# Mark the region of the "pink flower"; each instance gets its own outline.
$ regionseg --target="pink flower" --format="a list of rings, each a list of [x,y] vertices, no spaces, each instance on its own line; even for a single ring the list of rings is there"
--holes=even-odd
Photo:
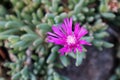
[[[52,26],[52,29],[54,33],[50,32],[48,32],[48,38],[47,36],[48,42],[51,42],[55,44],[63,46],[64,47],[60,49],[59,52],[63,55],[66,53],[72,52],[76,53],[77,49],[79,52],[82,52],[82,45],[91,45],[90,43],[85,40],[80,39],[88,33],[88,32],[84,27],[80,27],[79,23],[76,23],[74,27],[74,31],[73,32],[72,23],[72,18],[68,19],[70,18],[65,18],[63,23],[57,26]]]

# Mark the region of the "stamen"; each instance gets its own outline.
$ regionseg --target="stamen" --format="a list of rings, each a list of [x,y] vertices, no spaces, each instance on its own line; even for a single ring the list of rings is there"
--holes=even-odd
[[[71,35],[69,35],[68,37],[67,35],[67,40],[65,41],[69,44],[67,45],[74,44],[75,44],[76,40],[75,42],[75,37]]]

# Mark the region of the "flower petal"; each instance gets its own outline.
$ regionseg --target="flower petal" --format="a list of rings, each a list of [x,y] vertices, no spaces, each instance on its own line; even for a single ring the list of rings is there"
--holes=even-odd
[[[48,32],[46,33],[50,36],[58,37],[59,36],[55,34],[50,32]]]
[[[90,43],[85,40],[80,40],[80,44],[85,45],[92,45]]]
[[[62,55],[63,55],[68,52],[69,52],[69,48],[68,47],[64,47],[59,50],[59,51],[61,54]]]
[[[63,45],[65,42],[63,39],[57,38],[50,36],[48,36],[48,40],[46,41],[50,42],[61,45]]]
[[[64,19],[64,24],[61,26],[64,26],[67,32],[67,34],[71,34],[72,32],[72,18],[70,18],[70,20],[67,18]]]
[[[52,28],[53,32],[60,36],[60,37],[64,37],[62,36],[64,35],[62,31],[60,31],[59,27],[53,26]]]
[[[82,46],[77,46],[78,51],[80,52],[84,51],[82,49]]]
[[[76,23],[74,29],[74,33],[77,38],[78,36],[78,34],[80,30],[80,24],[78,23]]]
[[[83,26],[82,28],[81,26],[80,31],[78,34],[79,39],[80,38],[87,34],[88,33],[87,28],[86,30]]]

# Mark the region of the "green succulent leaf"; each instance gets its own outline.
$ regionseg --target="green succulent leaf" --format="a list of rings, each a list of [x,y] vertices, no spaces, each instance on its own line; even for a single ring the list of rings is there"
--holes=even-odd
[[[66,67],[70,64],[69,58],[66,56],[60,56],[60,59],[63,65]]]
[[[76,61],[75,65],[78,66],[80,65],[85,57],[85,53],[83,51],[82,53],[78,52],[76,54]]]

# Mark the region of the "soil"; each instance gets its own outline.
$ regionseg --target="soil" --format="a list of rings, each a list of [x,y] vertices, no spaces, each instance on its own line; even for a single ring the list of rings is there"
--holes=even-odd
[[[116,45],[115,43],[117,43],[117,41],[113,35],[110,35],[110,37],[106,39],[109,41],[113,43],[114,44],[115,44],[115,46],[112,48],[108,48],[110,49],[105,48],[103,51],[99,51],[97,48],[93,47],[94,46],[88,48],[87,55],[86,59],[83,60],[82,64],[78,67],[75,66],[74,63],[75,60],[72,60],[71,65],[61,70],[58,70],[58,72],[62,75],[67,76],[67,77],[71,79],[69,80],[109,80],[109,77],[114,73],[116,66],[117,68],[116,60],[117,62],[116,57]]]
[[[87,57],[82,63],[79,67],[74,66],[74,60],[73,63],[71,65],[66,68],[63,69],[59,71],[61,74],[70,78],[70,80],[108,80],[108,79],[111,74],[112,70],[114,66],[113,67],[114,61],[113,55],[114,53],[113,49],[104,49],[103,51],[99,51],[95,48],[93,47],[88,49]]]

